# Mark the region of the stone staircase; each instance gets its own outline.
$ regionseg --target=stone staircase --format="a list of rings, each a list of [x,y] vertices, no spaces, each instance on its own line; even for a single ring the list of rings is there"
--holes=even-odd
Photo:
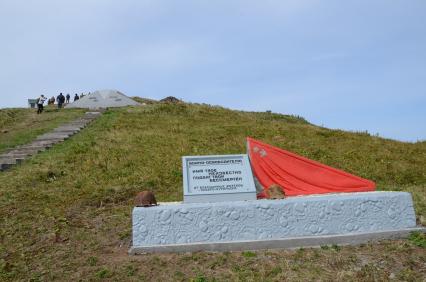
[[[84,116],[68,123],[62,125],[47,133],[38,136],[35,140],[28,144],[19,146],[0,155],[0,171],[6,170],[15,165],[20,163],[38,153],[46,150],[58,143],[62,142],[77,133],[95,119],[101,115],[101,112],[86,112]]]

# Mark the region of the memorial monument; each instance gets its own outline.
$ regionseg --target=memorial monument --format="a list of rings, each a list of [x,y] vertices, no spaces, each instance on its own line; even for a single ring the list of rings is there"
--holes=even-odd
[[[128,97],[124,94],[118,91],[114,90],[98,90],[83,97],[78,100],[66,105],[66,108],[79,108],[98,109],[114,107],[134,106],[141,105],[141,104]]]
[[[132,217],[132,246],[128,253],[133,254],[144,252],[230,251],[278,248],[292,248],[333,244],[355,244],[377,239],[407,236],[411,231],[426,230],[417,226],[411,194],[406,192],[388,192],[370,191],[375,187],[373,182],[340,171],[285,151],[285,166],[298,166],[297,161],[287,159],[288,156],[297,158],[301,163],[302,168],[285,168],[275,159],[276,168],[269,168],[274,165],[263,161],[251,165],[247,155],[194,156],[182,158],[183,170],[184,203],[161,203],[157,206],[149,207],[134,207]],[[256,190],[252,171],[253,167],[262,171],[267,177],[255,170],[255,174],[262,177],[259,185],[265,186],[272,179],[277,179],[284,190],[290,187],[294,196],[283,199],[256,199]],[[324,194],[311,195],[303,189],[304,182],[310,182],[309,173],[311,165],[313,175]],[[257,142],[256,148],[249,147],[249,154],[256,153],[258,158],[265,158],[278,148],[263,146]],[[342,176],[337,178],[343,193],[330,193],[323,189],[337,189],[328,181],[333,180],[333,173]],[[283,180],[276,173],[279,169],[288,174]],[[351,192],[350,188],[359,191],[365,189],[370,192]],[[328,170],[323,177],[320,169]],[[258,193],[257,198],[261,198],[266,194]],[[299,170],[304,175],[296,177]],[[305,196],[296,196],[297,192]]]

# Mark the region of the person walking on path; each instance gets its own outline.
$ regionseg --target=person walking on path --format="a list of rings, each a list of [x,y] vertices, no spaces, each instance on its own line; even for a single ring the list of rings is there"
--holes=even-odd
[[[66,103],[69,104],[70,100],[70,96],[69,92],[66,96]]]
[[[62,108],[62,104],[63,105],[65,101],[65,97],[61,92],[57,97],[58,109]]]
[[[37,103],[38,111],[37,109],[37,114],[41,114],[42,113],[44,108],[43,105],[46,99],[47,99],[43,94],[36,100],[38,100]]]
[[[53,96],[49,99],[48,100],[48,105],[53,105],[55,101],[55,97]]]
[[[76,93],[74,97],[74,102],[80,99],[79,98],[79,97],[77,93]]]

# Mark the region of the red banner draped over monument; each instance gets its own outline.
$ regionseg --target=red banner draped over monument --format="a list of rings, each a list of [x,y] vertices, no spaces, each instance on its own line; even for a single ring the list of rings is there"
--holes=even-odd
[[[258,198],[266,198],[269,193],[265,193],[270,187],[279,185],[284,191],[285,196],[290,196],[331,193],[348,192],[361,192],[374,191],[376,186],[374,182],[325,165],[290,152],[261,142],[251,138],[247,138],[248,152],[253,172],[258,181],[263,187],[263,191],[258,194]]]

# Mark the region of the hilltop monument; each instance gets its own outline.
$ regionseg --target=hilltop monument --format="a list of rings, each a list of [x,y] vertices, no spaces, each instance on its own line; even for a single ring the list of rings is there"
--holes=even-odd
[[[99,90],[85,96],[74,102],[67,105],[66,108],[83,108],[94,109],[114,107],[135,106],[142,105],[135,101],[124,94],[116,90]]]

